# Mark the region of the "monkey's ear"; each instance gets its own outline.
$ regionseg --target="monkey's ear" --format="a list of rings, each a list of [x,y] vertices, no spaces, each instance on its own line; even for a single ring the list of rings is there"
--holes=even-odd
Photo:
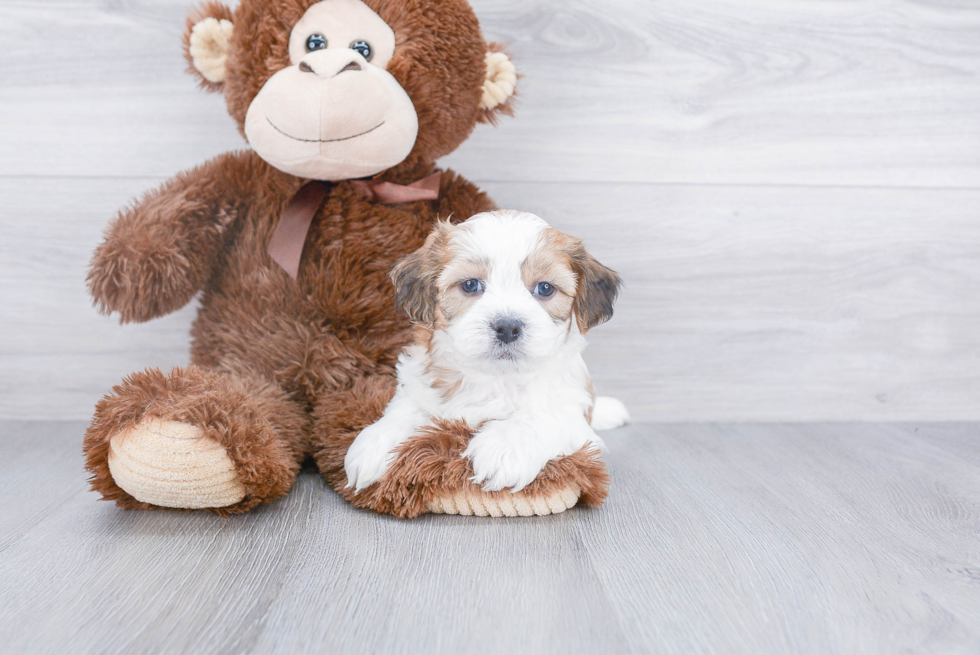
[[[618,295],[621,284],[621,280],[615,272],[599,263],[592,255],[587,252],[581,242],[577,240],[570,253],[573,270],[577,276],[577,287],[573,305],[573,310],[580,332],[584,333],[612,317],[614,303]]]
[[[509,57],[503,50],[503,45],[496,43],[490,43],[485,57],[486,73],[479,106],[480,110],[479,122],[495,124],[500,115],[513,115],[513,105],[512,100],[516,92],[517,75],[515,66]]]
[[[210,91],[220,91],[225,78],[225,67],[234,28],[232,10],[220,2],[207,1],[188,16],[183,41],[185,58],[189,64],[188,72],[197,77],[202,87]]]
[[[395,287],[395,307],[406,312],[413,322],[431,326],[435,321],[435,313],[437,302],[437,279],[440,272],[439,261],[448,241],[448,236],[454,227],[447,221],[439,221],[421,248],[397,262],[390,275]]]

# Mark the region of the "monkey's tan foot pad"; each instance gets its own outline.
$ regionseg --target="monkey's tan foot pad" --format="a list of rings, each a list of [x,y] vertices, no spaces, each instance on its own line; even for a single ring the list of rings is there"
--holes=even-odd
[[[244,500],[246,490],[232,461],[225,448],[216,441],[206,436],[201,428],[180,422],[155,419],[146,419],[112,437],[110,443],[108,466],[114,481],[122,489],[139,501],[163,507],[194,509],[218,508],[230,506]]]
[[[542,494],[535,494],[520,492],[512,494],[508,492],[492,494],[466,490],[449,495],[441,496],[428,501],[426,508],[429,513],[440,514],[451,514],[500,517],[527,516],[541,516],[560,513],[574,506],[581,496],[581,489],[576,485],[570,485],[565,487]]]

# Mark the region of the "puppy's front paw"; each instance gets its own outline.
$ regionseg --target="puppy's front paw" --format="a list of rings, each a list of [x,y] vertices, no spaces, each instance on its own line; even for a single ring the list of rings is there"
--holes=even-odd
[[[344,465],[348,481],[346,488],[354,487],[356,493],[380,480],[395,457],[393,450],[397,445],[398,441],[387,438],[382,429],[379,429],[379,424],[374,424],[364,429],[352,443],[345,457]]]
[[[512,492],[517,492],[533,481],[551,458],[558,456],[562,453],[546,453],[534,446],[535,434],[529,434],[515,426],[503,421],[494,421],[485,426],[471,440],[463,455],[470,459],[474,472],[473,483],[481,484],[485,491],[497,491],[508,487]]]

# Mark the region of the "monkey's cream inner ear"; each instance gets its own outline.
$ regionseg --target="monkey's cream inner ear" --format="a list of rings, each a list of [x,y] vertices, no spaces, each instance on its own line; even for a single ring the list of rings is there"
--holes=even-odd
[[[195,24],[191,30],[189,51],[195,68],[208,82],[219,83],[223,82],[225,75],[225,66],[229,49],[234,26],[230,20],[208,17]]]
[[[485,59],[487,68],[480,105],[480,109],[491,110],[507,101],[515,92],[517,79],[516,68],[507,55],[501,52],[487,52]]]

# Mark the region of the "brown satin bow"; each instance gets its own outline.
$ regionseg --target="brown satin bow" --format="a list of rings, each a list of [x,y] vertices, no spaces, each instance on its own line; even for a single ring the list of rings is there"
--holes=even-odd
[[[287,205],[282,214],[267,248],[269,254],[292,278],[297,279],[300,259],[307,235],[314,216],[331,190],[337,184],[323,181],[310,181],[301,187]],[[376,202],[391,204],[438,199],[442,173],[438,171],[409,185],[403,185],[373,180],[355,180],[351,182],[352,186]]]
[[[422,200],[434,200],[438,198],[442,172],[438,171],[409,185],[400,185],[392,183],[373,180],[354,180],[351,184],[357,189],[377,202],[385,204],[392,204]]]

